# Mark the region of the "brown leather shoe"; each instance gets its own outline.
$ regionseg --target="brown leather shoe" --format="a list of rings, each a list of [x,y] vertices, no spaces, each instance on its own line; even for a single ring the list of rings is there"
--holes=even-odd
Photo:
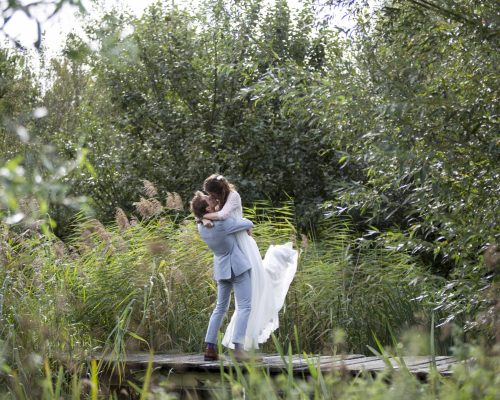
[[[239,362],[256,362],[258,363],[263,361],[263,357],[253,352],[248,352],[244,350],[240,349],[234,349],[233,352],[234,359]]]
[[[217,361],[219,358],[218,354],[216,349],[207,347],[204,354],[204,361]]]
[[[249,353],[241,349],[234,349],[234,352],[233,352],[235,360],[239,362],[246,362],[250,361],[252,357],[251,356]]]

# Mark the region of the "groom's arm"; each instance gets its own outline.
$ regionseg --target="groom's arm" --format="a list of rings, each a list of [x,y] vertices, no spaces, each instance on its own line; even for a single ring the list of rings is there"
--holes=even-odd
[[[235,233],[241,231],[245,231],[250,229],[253,227],[253,223],[249,220],[245,218],[231,218],[224,221],[224,230],[229,234]]]

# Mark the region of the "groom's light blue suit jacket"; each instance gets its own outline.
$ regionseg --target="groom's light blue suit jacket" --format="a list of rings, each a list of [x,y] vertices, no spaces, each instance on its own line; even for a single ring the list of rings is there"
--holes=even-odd
[[[202,238],[209,247],[214,252],[214,280],[231,279],[231,270],[236,277],[251,268],[250,262],[238,246],[234,233],[247,230],[253,227],[253,223],[245,218],[227,218],[229,219],[218,221],[214,221],[214,227],[208,228],[198,223],[198,229]]]

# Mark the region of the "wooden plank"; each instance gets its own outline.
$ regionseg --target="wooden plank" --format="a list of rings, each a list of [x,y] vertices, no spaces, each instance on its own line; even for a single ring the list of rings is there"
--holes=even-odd
[[[371,372],[379,372],[388,368],[384,360],[378,357],[371,357],[355,354],[348,355],[322,356],[316,354],[304,355],[281,356],[277,354],[261,354],[262,359],[254,365],[263,368],[271,374],[278,374],[288,370],[290,362],[294,374],[308,375],[311,365],[326,373],[335,370],[345,370],[353,374],[364,371]],[[169,370],[169,373],[184,374],[191,372],[219,373],[222,367],[226,372],[234,368],[231,358],[227,356],[216,362],[205,362],[201,353],[181,354],[166,354],[154,354],[152,362],[155,368],[161,370]],[[121,361],[109,356],[96,356],[95,359],[106,362],[122,362],[128,370],[146,369],[150,357],[148,353],[129,353]],[[422,376],[430,373],[433,360],[431,356],[404,356],[403,360],[407,368],[416,375]],[[450,373],[451,369],[456,362],[455,358],[448,356],[435,356],[435,362],[436,370],[441,373]],[[401,360],[397,358],[388,358],[394,370],[401,368]]]
[[[428,364],[432,363],[433,358],[430,356],[404,356],[403,358],[407,366],[414,366],[422,364]],[[435,359],[436,363],[442,363],[448,360],[454,360],[454,357],[448,356],[436,356]]]
[[[354,370],[362,368],[362,366],[368,363],[376,361],[380,361],[378,357],[357,356],[351,358],[347,357],[335,360],[321,364],[322,371],[327,372],[336,369],[343,369]]]
[[[377,357],[365,357],[349,360],[343,360],[323,365],[322,364],[322,369],[326,371],[336,369],[342,369],[355,372],[356,371],[368,371],[379,372],[387,368],[387,364],[384,360]],[[420,373],[429,373],[432,362],[432,357],[426,356],[420,357],[403,357],[404,362],[409,371],[417,371]],[[454,357],[441,356],[436,358],[436,366],[438,371],[442,371],[449,370],[455,361]],[[396,370],[402,367],[400,359],[389,358],[392,367]]]
[[[301,355],[293,355],[290,361],[290,356],[282,356],[284,357],[279,356],[268,357],[264,356],[262,360],[262,364],[270,374],[279,374],[289,369],[289,365],[291,362],[292,371],[302,368],[307,364],[305,357]]]
[[[263,355],[262,361],[256,364],[267,369],[269,372],[274,374],[283,372],[288,370],[290,361],[291,361],[294,374],[302,374],[309,370],[309,365],[311,364],[322,369],[324,368],[324,365],[328,365],[334,362],[349,359],[365,357],[361,355],[333,356],[305,355],[293,355],[292,357],[286,356],[282,357],[278,355]]]
[[[410,371],[415,370],[424,370],[431,367],[432,361],[432,357],[403,357],[404,364]],[[387,368],[387,364],[384,360],[377,357],[370,358],[372,359],[367,358],[361,362],[363,368],[367,370],[378,372]],[[454,361],[453,357],[436,357],[436,366],[445,368],[448,365]],[[388,359],[393,369],[400,369],[403,365],[399,358],[390,358]],[[347,366],[348,369],[354,369],[359,367],[359,365],[351,365],[353,364]]]
[[[436,362],[435,370],[442,375],[448,376],[451,375],[453,367],[460,362],[454,359],[450,359],[448,360],[443,360],[440,362]],[[427,365],[420,365],[412,368],[411,371],[412,373],[420,375],[426,373],[424,374],[429,374],[433,368],[431,364]]]
[[[314,367],[319,368],[323,371],[330,371],[331,369],[338,368],[345,364],[361,362],[359,361],[367,358],[362,355],[352,354],[354,355],[323,356],[319,358],[310,358],[310,362]],[[306,372],[309,368],[308,365],[298,371],[302,372]]]
[[[364,371],[362,370],[371,371],[379,371],[383,370],[387,367],[384,361],[377,357],[366,357],[365,359],[361,359],[356,361],[358,362],[342,365],[342,368],[351,371]],[[395,363],[391,361],[391,365],[395,366]]]

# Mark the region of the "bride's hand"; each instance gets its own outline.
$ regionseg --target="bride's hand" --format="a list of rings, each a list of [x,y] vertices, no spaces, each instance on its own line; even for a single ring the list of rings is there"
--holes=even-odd
[[[250,236],[252,236],[252,229],[251,228],[247,230],[247,234]]]

